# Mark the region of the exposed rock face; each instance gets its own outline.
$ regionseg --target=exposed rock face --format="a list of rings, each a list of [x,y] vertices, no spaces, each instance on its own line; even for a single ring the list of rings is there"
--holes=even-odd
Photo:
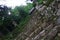
[[[47,6],[42,4],[43,5],[40,5],[36,6],[34,10],[30,10],[32,11],[31,14],[31,18],[26,26],[25,31],[14,40],[54,40],[57,34],[59,35],[60,35],[60,34],[58,34],[58,30],[59,26],[58,27],[60,19],[58,19],[56,18],[60,15],[57,15],[57,13],[60,14],[58,13],[59,11],[58,8],[60,8],[59,5],[57,9],[57,6],[52,6],[56,4],[56,1],[55,3],[56,0],[54,1],[50,4],[49,4],[48,8]],[[56,24],[56,22],[57,22],[57,23]],[[57,24],[58,24],[58,25],[57,26]],[[57,10],[58,10],[58,11],[57,11]],[[59,17],[59,18],[60,18],[60,17]]]

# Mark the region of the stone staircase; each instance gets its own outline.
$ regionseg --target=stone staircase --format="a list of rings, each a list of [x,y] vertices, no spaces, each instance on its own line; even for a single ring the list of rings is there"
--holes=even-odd
[[[35,10],[33,7],[33,10],[30,15],[31,17],[29,21],[26,25],[24,29],[24,32],[20,33],[15,39],[16,40],[54,40],[57,34],[58,34],[58,30],[57,30],[60,26],[57,25],[56,22],[58,14],[57,16],[56,13],[57,9],[56,8],[54,12],[52,12],[54,10],[51,10],[52,8],[51,9],[52,5],[56,2],[52,2],[49,6],[50,7],[46,7],[44,4],[42,7],[40,7],[41,5],[35,7]],[[51,13],[50,15],[49,12],[51,12]],[[54,5],[53,9],[55,7]]]
[[[48,39],[50,40],[53,39],[56,35],[57,34],[57,26],[54,26],[54,24],[53,23],[47,24],[46,22],[43,23],[42,24],[41,26],[38,26],[38,28],[32,29],[30,31],[27,31],[26,33],[24,33],[24,35],[22,36],[22,39],[21,39],[21,37],[17,38],[17,40],[48,40]],[[44,25],[43,25],[44,24]],[[50,38],[50,39],[49,38]]]
[[[25,39],[26,40],[38,40],[40,38],[41,40],[40,36],[41,37],[45,36],[46,32],[46,31],[44,31],[49,29],[44,29],[42,30],[40,26],[39,28],[38,28],[33,32],[29,35],[30,36]],[[48,26],[49,27],[53,26],[52,25],[52,24]],[[38,30],[37,31],[37,29],[38,29]],[[49,31],[47,31],[47,32],[48,32]]]

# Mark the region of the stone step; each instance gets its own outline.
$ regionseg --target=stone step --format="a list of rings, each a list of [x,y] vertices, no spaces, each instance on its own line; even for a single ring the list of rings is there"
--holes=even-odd
[[[37,34],[41,31],[41,27],[39,28],[38,28],[33,32],[29,35],[30,36],[25,39],[26,40],[31,40],[31,38],[35,37],[37,35],[39,35]],[[52,25],[52,24],[51,23],[51,25]],[[42,25],[42,27],[43,27],[43,26]],[[48,25],[48,27],[49,27],[49,26]],[[50,29],[51,29],[51,28],[50,27]]]
[[[24,34],[18,37],[18,39],[21,39],[23,40],[26,39],[27,37],[29,37],[30,34],[33,32],[34,32],[35,29],[39,28],[40,24],[43,24],[43,23],[41,23],[41,21],[39,23],[37,23],[38,25],[36,25],[32,29],[28,30],[26,32],[24,32]],[[21,36],[23,36],[21,37]],[[40,23],[40,24],[39,24]]]
[[[26,40],[31,40],[32,36],[33,37],[41,31],[43,29],[40,27],[38,28],[33,32],[29,35],[30,36],[25,39]]]
[[[42,27],[40,27],[41,26],[43,26],[43,25],[38,25],[40,24],[36,25],[39,26],[39,27],[37,28],[32,32],[31,31],[30,37],[31,37],[36,34],[37,31],[37,33],[42,30]],[[45,24],[44,27],[45,25],[46,27],[46,23],[42,23]]]
[[[41,30],[43,30],[43,26],[46,26],[47,23],[46,22],[44,22],[42,25],[39,26],[39,28],[36,29],[36,30],[31,33],[29,36],[29,37],[26,38],[25,40],[31,39],[30,38],[32,38],[37,35]],[[44,24],[44,25],[43,24]],[[40,27],[41,26],[41,27]]]
[[[30,35],[35,29],[39,28],[40,25],[44,23],[39,22],[38,24],[33,27],[29,30],[26,30],[28,31],[23,34],[27,35]]]
[[[44,38],[41,39],[44,40],[53,40],[57,33],[57,27],[59,26],[55,26]]]
[[[26,38],[32,33],[33,33],[34,30],[38,28],[40,28],[38,27],[42,25],[42,28],[45,24],[46,26],[46,22],[42,23],[40,19],[37,23],[37,25],[35,25],[35,27],[30,30],[28,30],[25,32],[24,33],[23,35],[19,36],[17,36],[19,37],[15,39],[22,39],[22,40]],[[25,34],[26,32],[27,34]],[[44,25],[43,26],[43,24],[44,24]],[[22,37],[21,38],[21,36],[22,36]]]
[[[53,24],[50,24],[47,28],[43,30],[31,40],[36,40],[40,39],[46,35],[47,34],[46,30],[48,27],[51,29],[47,29],[50,30],[52,29],[50,27],[53,27]]]

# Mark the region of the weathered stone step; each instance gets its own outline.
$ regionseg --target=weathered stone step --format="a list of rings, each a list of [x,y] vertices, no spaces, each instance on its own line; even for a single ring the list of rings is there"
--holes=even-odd
[[[41,39],[44,40],[53,40],[57,33],[58,32],[57,29],[58,26],[55,26],[44,38]]]
[[[34,30],[40,27],[39,26],[41,26],[43,28],[44,27],[45,28],[44,26],[46,25],[49,25],[45,22],[43,23],[41,22],[41,20],[40,20],[37,22],[37,25],[35,25],[35,27],[30,30],[27,30],[28,31],[21,35],[21,36],[18,36],[18,38],[17,39],[21,39],[21,38],[24,39],[29,36],[31,33],[33,33]],[[25,33],[27,33],[26,35]],[[42,26],[41,26],[42,25]],[[22,36],[22,37],[21,37]]]
[[[27,38],[35,29],[39,28],[39,27],[41,23],[42,24],[44,23],[39,22],[37,26],[36,24],[35,27],[30,30],[27,30],[27,32],[24,32],[20,37],[19,35],[18,39],[22,39],[23,40]],[[39,24],[39,23],[40,23],[40,24]]]
[[[33,27],[29,30],[26,30],[28,31],[23,34],[28,35],[29,35],[36,29],[42,24],[44,23],[39,22],[38,24]]]
[[[30,36],[25,39],[26,40],[30,40],[37,35],[38,35],[41,30],[41,27],[38,28],[33,32],[29,35]],[[51,25],[47,27],[47,28],[51,26],[52,24]],[[50,30],[52,27],[49,29]],[[44,24],[45,24],[45,23],[44,22]],[[43,25],[42,26],[43,28]]]
[[[53,24],[51,24],[46,29],[40,32],[39,34],[37,35],[32,40],[37,40],[40,39],[45,36],[49,32],[46,32],[46,30],[48,28],[48,30],[51,30],[52,27],[53,27]],[[50,28],[51,27],[51,28]],[[49,28],[50,28],[50,29]]]
[[[39,24],[37,26],[39,27],[37,28],[32,32],[31,33],[31,34],[27,36],[31,37],[40,32],[40,31],[44,28],[39,26],[44,26]],[[41,24],[45,24],[43,25],[46,26],[46,22],[45,22]],[[26,39],[27,39],[27,38],[26,37]]]
[[[24,40],[27,40],[36,36],[39,32],[43,30],[43,27],[47,26],[47,23],[45,21],[42,25],[38,25],[40,26],[36,29],[34,29],[36,30],[32,32],[29,36],[30,37],[28,37]]]
[[[25,39],[25,40],[29,40],[41,31],[43,29],[40,27],[38,28],[33,32],[29,35],[30,36]]]

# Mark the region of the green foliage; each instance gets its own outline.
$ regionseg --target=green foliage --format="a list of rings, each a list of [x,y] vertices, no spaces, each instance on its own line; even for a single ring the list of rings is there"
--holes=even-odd
[[[33,7],[33,4],[32,3],[27,3],[27,5],[25,6],[22,5],[22,6],[17,6],[14,9],[12,9],[10,11],[11,12],[11,15],[7,15],[5,13],[7,13],[8,14],[9,13],[4,11],[2,13],[5,12],[5,13],[4,13],[5,15],[4,15],[4,20],[2,20],[2,17],[0,18],[1,20],[0,20],[0,25],[3,25],[3,32],[4,32],[4,30],[6,30],[5,32],[7,31],[7,32],[9,32],[9,33],[6,33],[7,35],[6,35],[3,37],[3,40],[7,39],[6,40],[10,40],[16,37],[19,33],[22,32],[25,26],[24,25],[28,22],[29,18],[31,17],[29,16],[29,11]],[[13,25],[13,21],[15,21],[15,23],[17,24],[16,26]],[[10,32],[10,31],[12,31]],[[8,10],[7,10],[8,11]],[[2,27],[2,26],[1,26]],[[7,30],[8,30],[8,31]],[[11,36],[12,35],[12,36]]]
[[[16,21],[20,21],[24,19],[28,14],[29,16],[29,12],[30,10],[33,6],[33,4],[31,3],[27,3],[27,5],[26,6],[20,5],[22,6],[17,6],[13,9],[11,11],[12,14],[11,14],[14,18]]]
[[[25,25],[29,20],[30,19],[29,12],[30,9],[34,6],[31,3],[27,3],[27,5],[25,6],[22,5],[22,6],[17,6],[17,7],[15,7],[15,9],[12,10],[11,12],[12,12],[12,16],[14,14],[15,15],[15,18],[14,19],[19,20],[19,24],[17,25],[16,29],[12,32],[13,38],[16,37],[19,33],[22,32],[25,26]],[[17,16],[17,15],[19,15]],[[19,20],[20,19],[20,20]]]
[[[12,11],[15,15],[18,14],[18,15],[23,12],[26,12],[24,13],[29,14],[29,10],[33,7],[33,4],[31,3],[27,3],[27,5],[26,6],[22,5],[20,6],[16,6],[15,9],[12,10]]]
[[[39,4],[42,4],[43,2],[43,0],[37,0]]]
[[[33,6],[33,4],[31,3],[27,3],[28,6],[25,6],[24,9],[29,15],[29,12]]]

